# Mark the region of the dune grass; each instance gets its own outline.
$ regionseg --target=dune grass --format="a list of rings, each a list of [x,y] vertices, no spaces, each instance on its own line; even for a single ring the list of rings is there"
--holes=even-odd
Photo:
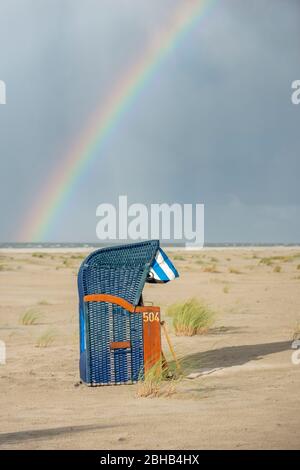
[[[70,258],[65,258],[63,261],[64,268],[65,267],[69,268],[73,267],[73,266],[72,262]]]
[[[236,268],[234,267],[229,267],[228,269],[229,273],[236,274],[241,274],[242,272]]]
[[[194,298],[192,298],[184,302],[172,304],[167,310],[167,315],[171,317],[173,321],[173,327],[177,336],[191,336],[205,333],[213,323],[214,315],[213,311],[205,305]]]
[[[38,304],[38,305],[42,306],[46,306],[51,305],[50,302],[46,301],[48,300],[43,299],[39,301]]]
[[[259,264],[264,264],[268,266],[272,265],[275,262],[285,262],[283,263],[291,262],[299,258],[300,257],[300,253],[293,253],[295,254],[287,255],[277,255],[266,257],[260,258]]]
[[[223,288],[223,293],[228,294],[229,292],[229,286],[227,285],[226,284]]]
[[[267,266],[271,266],[273,263],[273,259],[270,257],[263,257],[265,258],[261,258],[259,262],[259,264],[262,264]]]
[[[214,264],[212,265],[204,266],[202,270],[203,272],[212,273],[219,273],[220,271],[218,270],[216,265]]]
[[[176,255],[172,258],[176,261],[185,261],[186,259],[183,255],[177,254],[179,255]]]
[[[32,255],[32,257],[39,258],[44,258],[48,255],[46,253],[40,252],[33,252]]]
[[[139,398],[154,398],[163,397],[167,398],[176,393],[176,385],[179,379],[173,378],[170,380],[166,380],[166,374],[163,369],[161,360],[159,361],[151,367],[138,382],[137,392],[136,396]]]
[[[37,324],[40,317],[40,312],[34,309],[28,309],[20,318],[20,323],[23,325],[28,326]]]
[[[278,273],[280,273],[282,270],[281,266],[277,265],[276,265],[273,270],[273,272]]]
[[[274,256],[273,255],[272,260],[276,261],[289,262],[293,261],[295,257],[294,255],[283,256],[281,255],[276,255],[278,256]]]
[[[78,260],[83,260],[85,259],[87,255],[85,254],[74,254],[70,256],[71,259]]]
[[[39,336],[36,342],[36,345],[34,346],[41,348],[46,348],[50,346],[54,341],[56,334],[54,330],[48,330]]]
[[[78,264],[78,260],[79,258],[71,256],[69,257],[70,256],[62,258],[62,267],[65,268],[75,268],[77,269]],[[84,260],[82,259],[84,258],[80,258],[80,261]]]
[[[145,371],[144,377],[141,377],[138,382],[137,397],[155,397],[159,396],[160,391],[163,378],[162,373],[161,361],[159,361],[146,372]]]

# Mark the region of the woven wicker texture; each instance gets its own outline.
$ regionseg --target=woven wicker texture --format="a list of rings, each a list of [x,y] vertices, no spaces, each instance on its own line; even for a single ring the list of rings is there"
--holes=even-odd
[[[84,381],[92,385],[102,385],[128,383],[137,381],[143,372],[143,324],[142,315],[138,313],[131,313],[117,305],[105,302],[83,302],[84,295],[101,293],[114,295],[122,298],[135,305],[139,302],[149,269],[159,247],[159,241],[150,241],[98,250],[87,257],[80,269],[78,277],[78,283],[80,303],[80,318],[81,352],[85,362],[81,377]],[[110,342],[130,341],[131,348],[110,349]]]

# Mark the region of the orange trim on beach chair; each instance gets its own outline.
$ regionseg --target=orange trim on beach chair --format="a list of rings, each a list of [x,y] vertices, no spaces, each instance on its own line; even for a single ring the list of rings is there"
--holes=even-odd
[[[161,350],[161,334],[160,311],[160,307],[156,306],[135,306],[121,297],[108,294],[92,294],[84,296],[84,302],[105,302],[115,304],[123,308],[131,313],[142,313],[143,319],[143,330],[144,352],[144,369],[146,373],[150,369],[156,364],[160,364],[162,351]],[[122,341],[120,342],[110,342],[110,349],[130,348],[132,344],[128,341]]]
[[[131,344],[130,341],[120,341],[118,342],[111,342],[110,344],[110,348],[113,349],[124,349],[131,348]]]
[[[129,302],[124,299],[120,297],[108,294],[90,294],[84,296],[84,302],[104,302],[116,304],[127,310],[132,313],[155,312],[160,312],[160,307],[154,306],[135,306]]]

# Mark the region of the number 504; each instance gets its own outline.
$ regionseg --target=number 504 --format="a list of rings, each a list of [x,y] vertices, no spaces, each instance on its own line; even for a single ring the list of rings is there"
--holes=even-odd
[[[143,321],[146,322],[151,322],[155,321],[159,322],[159,313],[157,312],[144,312],[143,315]]]

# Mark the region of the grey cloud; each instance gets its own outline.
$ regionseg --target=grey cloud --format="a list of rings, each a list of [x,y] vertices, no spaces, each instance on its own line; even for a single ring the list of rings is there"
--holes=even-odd
[[[204,202],[206,207],[206,241],[217,242],[228,241],[299,242],[299,221],[300,194],[298,189],[300,132],[300,107],[291,105],[291,81],[300,78],[299,42],[300,38],[299,16],[300,4],[293,0],[253,0],[249,2],[226,0],[217,4],[205,21],[199,23],[167,58],[124,116],[103,149],[99,151],[74,189],[69,200],[59,213],[48,237],[56,241],[95,241],[96,207],[101,202],[116,201],[118,194],[128,194],[129,202]],[[0,52],[0,78],[7,82],[8,104],[0,107],[0,148],[1,168],[0,179],[1,241],[14,241],[20,229],[20,216],[27,212],[47,181],[50,174],[80,135],[94,110],[103,104],[111,90],[130,66],[143,54],[144,46],[157,28],[165,23],[174,10],[174,1],[108,0],[0,0]]]

